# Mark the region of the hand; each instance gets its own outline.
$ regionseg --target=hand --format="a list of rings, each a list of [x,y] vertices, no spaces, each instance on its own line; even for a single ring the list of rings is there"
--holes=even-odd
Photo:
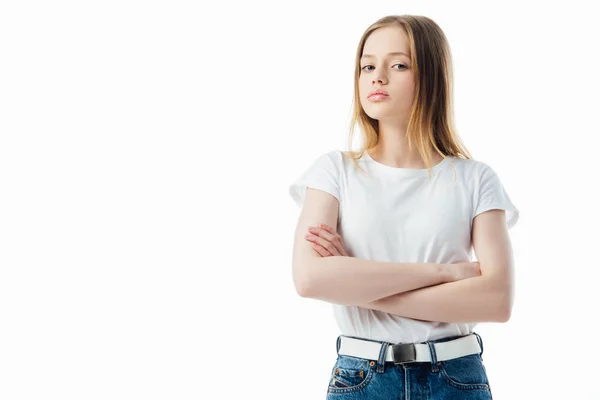
[[[333,256],[348,256],[348,255],[344,248],[344,243],[342,237],[338,234],[330,226],[321,223],[318,227],[309,227],[309,233],[305,235],[305,239],[312,242],[312,246],[322,257]]]
[[[450,268],[452,279],[452,281],[457,281],[474,277],[481,276],[480,264],[477,260],[473,262],[464,262],[453,264],[447,264]]]

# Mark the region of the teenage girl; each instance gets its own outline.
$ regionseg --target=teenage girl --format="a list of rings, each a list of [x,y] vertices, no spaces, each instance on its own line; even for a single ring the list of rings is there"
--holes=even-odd
[[[386,399],[397,398],[426,399],[491,399],[492,395],[482,358],[483,341],[473,328],[480,322],[505,322],[510,318],[513,294],[513,257],[508,231],[518,220],[519,212],[511,201],[495,171],[488,164],[473,159],[461,143],[453,125],[451,55],[445,35],[435,22],[424,16],[403,15],[382,17],[365,31],[357,47],[354,86],[354,107],[349,144],[355,124],[359,125],[364,136],[360,151],[329,151],[321,155],[290,187],[290,195],[302,210],[297,224],[293,253],[293,279],[299,296],[331,302],[340,332],[336,344],[337,357],[328,381],[327,398]],[[478,261],[470,261],[473,249]]]

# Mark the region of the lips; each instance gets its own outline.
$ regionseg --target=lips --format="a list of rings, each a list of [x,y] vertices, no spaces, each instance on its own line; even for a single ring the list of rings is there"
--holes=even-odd
[[[371,98],[370,97],[379,95],[380,96],[389,96],[387,92],[381,90],[377,90],[373,92],[367,97]]]

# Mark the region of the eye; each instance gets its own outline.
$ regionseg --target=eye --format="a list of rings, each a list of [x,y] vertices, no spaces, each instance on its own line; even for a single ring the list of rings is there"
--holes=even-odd
[[[401,69],[405,69],[407,68],[406,65],[402,64],[394,64],[394,66],[398,65],[402,67]],[[366,65],[362,67],[361,70],[365,70],[365,68],[370,67],[372,67],[372,65]]]

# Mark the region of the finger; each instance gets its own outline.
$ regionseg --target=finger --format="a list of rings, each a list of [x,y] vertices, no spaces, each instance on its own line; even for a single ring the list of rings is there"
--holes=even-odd
[[[314,243],[316,243],[327,250],[332,255],[337,255],[335,256],[341,255],[339,251],[335,245],[327,240],[313,233],[307,240],[311,241]]]
[[[347,256],[343,239],[338,233],[333,230],[333,228],[325,224],[320,224],[319,227],[328,232],[332,235],[332,239],[329,239],[330,242],[334,243],[340,255]]]
[[[312,245],[313,249],[323,257],[326,257],[332,255],[327,250],[318,244],[316,243],[312,243]]]
[[[335,232],[332,227],[329,226],[325,224],[321,224],[318,226],[333,235],[332,236],[337,238],[343,246],[343,239],[339,233]],[[332,239],[329,240],[332,241]]]
[[[344,255],[345,251],[343,247],[343,243],[340,242],[341,237],[335,233],[329,233],[324,229],[318,228],[309,228],[309,232],[316,236],[324,239],[326,242],[325,244],[321,239],[318,243],[329,250],[333,255]],[[319,226],[323,226],[322,224]]]
[[[325,239],[330,242],[334,242],[333,241],[335,237],[336,236],[334,232],[331,232],[330,228],[326,229],[326,225],[321,224],[320,226],[314,227],[309,228],[309,232],[315,235],[317,235]]]

